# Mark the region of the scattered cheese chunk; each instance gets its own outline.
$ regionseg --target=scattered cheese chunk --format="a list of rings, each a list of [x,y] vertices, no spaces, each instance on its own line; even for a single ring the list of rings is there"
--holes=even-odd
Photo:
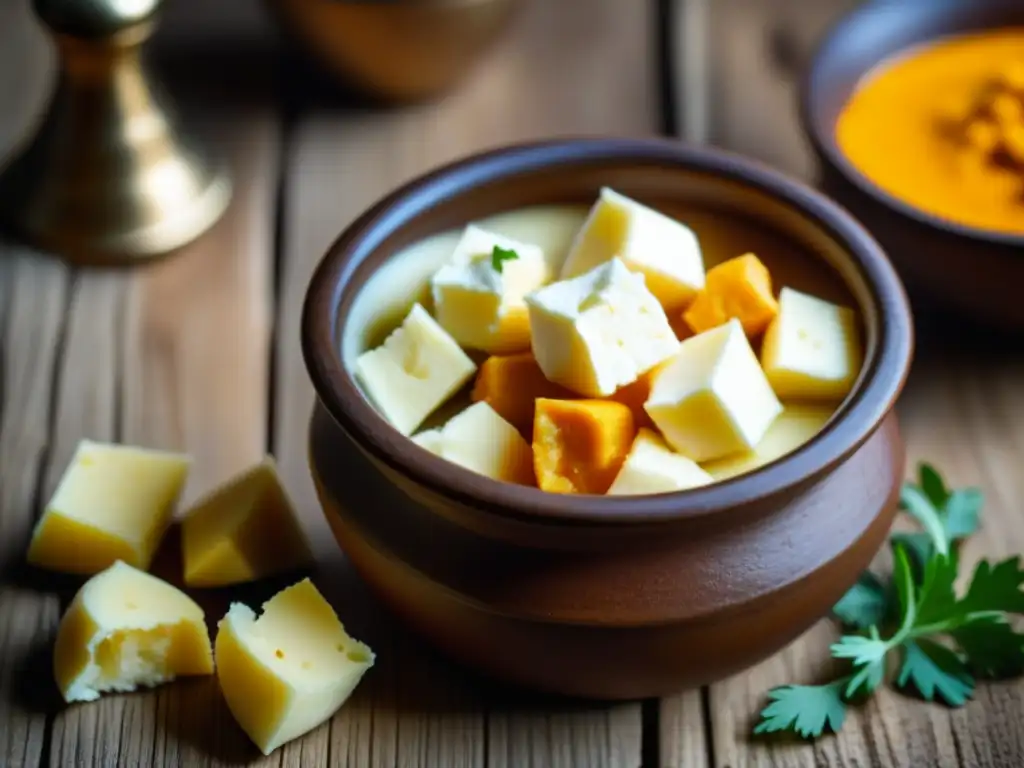
[[[70,702],[96,700],[102,693],[134,691],[139,686],[152,687],[172,680],[179,676],[212,674],[213,670],[212,651],[202,609],[184,593],[154,576],[119,561],[89,579],[79,590],[60,622],[54,648],[54,675],[64,700]]]
[[[604,397],[612,394],[673,354],[680,346],[660,304],[645,286],[643,275],[631,273],[617,257],[578,277],[552,284],[527,295],[532,333],[532,349],[539,366],[548,379],[586,397]]]
[[[265,604],[259,617],[247,606],[235,602],[218,625],[215,647],[218,680],[228,706],[239,725],[265,755],[328,720],[349,697],[365,673],[375,662],[371,649],[349,636],[331,607],[309,580],[305,580],[280,592]]]
[[[56,571],[80,574],[96,574],[120,560],[146,570],[171,520],[177,501],[186,481],[191,460],[187,455],[82,440],[35,529],[28,549],[27,560],[34,565]]]
[[[504,419],[510,423],[526,436],[532,435],[536,398],[571,399],[575,396],[571,391],[549,381],[544,375],[531,352],[505,356],[491,356],[481,364],[471,395],[471,400],[486,402]]]
[[[273,459],[269,458],[232,479],[196,504],[181,522],[184,582],[189,586],[210,587],[243,583],[310,565],[313,559],[306,539],[296,519],[294,509],[278,476]]]
[[[738,320],[733,318],[728,323],[683,341],[678,353],[662,370],[654,382],[646,410],[666,440],[675,450],[696,461],[700,462],[751,449],[759,442],[782,409],[763,372]]]
[[[834,413],[832,406],[809,404],[786,404],[783,411],[772,424],[753,450],[734,454],[730,456],[704,463],[703,468],[717,481],[723,480],[755,470],[792,452],[818,434]]]
[[[629,269],[644,275],[647,287],[667,311],[678,312],[689,302],[705,284],[704,266],[699,242],[693,231],[681,223],[608,188],[603,188],[563,263],[561,279],[572,278],[587,272],[615,257],[620,258]]]
[[[532,454],[530,446],[518,431],[485,402],[477,402],[467,408],[447,422],[442,428],[423,433],[414,440],[427,450],[447,460],[496,480],[522,484],[533,484]]]
[[[391,333],[380,347],[365,352],[356,360],[355,375],[370,399],[394,427],[405,436],[414,432],[428,415],[442,404],[472,377],[477,367],[450,335],[417,303],[412,308],[400,327]]]
[[[641,428],[621,469],[608,491],[608,495],[636,495],[675,492],[705,485],[713,481],[712,477],[693,461],[673,451],[655,431]]]
[[[779,398],[838,400],[846,396],[852,388],[862,366],[862,355],[854,311],[788,288],[783,288],[780,294],[780,311],[764,336],[761,361],[769,381]]]
[[[627,406],[613,401],[591,400],[568,401],[539,399],[537,403],[533,441],[534,466],[538,487],[542,490],[558,493],[605,494],[621,468],[630,449],[636,432],[631,411]]]
[[[461,345],[495,354],[504,354],[530,349],[530,332],[528,314],[523,298],[525,294],[545,284],[550,276],[543,250],[538,246],[520,242],[489,232],[474,225],[467,226],[451,260],[434,275],[431,284],[435,315],[440,325]]]
[[[701,333],[723,324],[733,318],[738,318],[746,334],[751,337],[761,334],[777,314],[778,304],[773,295],[770,273],[754,253],[749,253],[717,265],[708,271],[705,290],[701,291],[684,314],[684,319],[694,332]]]

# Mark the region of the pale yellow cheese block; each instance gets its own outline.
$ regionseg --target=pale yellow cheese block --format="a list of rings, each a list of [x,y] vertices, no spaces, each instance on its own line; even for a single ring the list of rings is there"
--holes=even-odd
[[[831,406],[812,404],[786,404],[783,411],[775,420],[753,450],[742,452],[702,464],[703,469],[718,481],[752,471],[792,452],[819,433],[834,412]]]
[[[181,522],[184,581],[188,586],[211,587],[243,583],[307,566],[314,562],[309,545],[298,523],[293,506],[279,478],[273,458],[268,457],[260,463],[225,483],[195,505]]]
[[[705,485],[713,481],[712,477],[692,460],[674,452],[656,432],[647,428],[641,428],[622,467],[608,491],[608,495],[639,495],[677,492]]]
[[[238,723],[260,750],[268,755],[282,745],[315,728],[330,718],[346,701],[375,660],[370,648],[349,636],[333,610],[311,582],[306,579],[280,592],[265,604],[259,617],[247,606],[235,602],[219,623],[215,646],[218,680],[230,710]]]
[[[544,252],[540,247],[496,234],[471,224],[467,226],[449,263],[444,265],[432,278],[431,286],[435,315],[438,322],[462,347],[481,350],[493,354],[505,354],[527,350],[530,346],[530,331],[527,311],[523,298],[525,294],[545,284],[550,276]],[[495,260],[493,255],[496,247],[508,258]]]
[[[761,360],[764,371],[776,394],[782,399],[838,401],[844,398],[852,389],[864,360],[855,311],[785,287],[780,292],[778,314],[766,330],[762,347]]]
[[[60,622],[55,645],[53,665],[55,680],[66,702],[95,700],[104,692],[124,692],[165,683],[180,676],[212,674],[213,670],[212,651],[202,609],[182,591],[155,577],[119,561],[91,578],[81,587]]]
[[[177,501],[186,481],[191,461],[187,455],[82,440],[34,531],[27,554],[29,563],[51,570],[82,574],[95,574],[120,560],[144,570],[148,568],[172,517]]]
[[[708,461],[755,448],[783,408],[763,373],[738,318],[734,318],[724,324],[683,341],[677,353],[658,373],[645,406],[646,411],[668,444],[678,452],[698,462]]]
[[[532,449],[516,428],[504,419],[487,403],[481,401],[471,405],[449,420],[443,427],[419,433],[412,440],[437,456],[496,480],[522,484],[533,484],[534,475]]]

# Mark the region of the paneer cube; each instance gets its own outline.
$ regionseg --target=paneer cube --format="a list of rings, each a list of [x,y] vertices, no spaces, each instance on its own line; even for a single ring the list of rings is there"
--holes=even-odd
[[[568,279],[585,273],[617,256],[630,270],[644,275],[647,287],[668,312],[679,312],[704,285],[704,266],[700,245],[694,232],[687,226],[653,209],[608,188],[602,188],[563,265],[561,279]]]
[[[639,495],[675,492],[705,485],[713,481],[712,477],[693,461],[673,451],[657,433],[647,428],[641,428],[623,465],[608,491],[608,495]]]
[[[450,261],[433,276],[431,283],[435,314],[439,323],[461,346],[496,354],[506,354],[527,350],[530,346],[530,332],[528,314],[523,298],[525,294],[545,284],[549,278],[549,269],[542,249],[535,245],[524,243],[487,231],[475,225],[468,225],[465,230]]]
[[[177,502],[188,476],[191,460],[188,455],[82,440],[34,530],[27,554],[28,562],[45,569],[76,574],[97,574],[120,560],[144,570],[148,568],[172,518]]]
[[[703,469],[717,481],[723,480],[755,470],[792,452],[810,440],[822,430],[835,411],[832,407],[819,404],[799,404],[789,403],[752,450],[734,454],[702,464]]]
[[[763,332],[778,312],[778,304],[772,293],[772,281],[768,270],[755,254],[749,253],[721,263],[711,268],[707,274],[705,289],[699,293],[684,315],[684,319],[695,333],[701,333],[723,324],[733,318],[738,319],[748,337],[753,337]]]
[[[573,494],[604,494],[613,482],[628,454],[636,433],[631,410],[626,406],[613,401],[591,400],[566,401],[539,399],[537,403],[533,439],[533,459],[538,488],[549,492]]]
[[[777,317],[768,328],[763,341],[761,360],[764,371],[776,394],[783,399],[840,400],[850,392],[862,366],[862,352],[855,314],[852,310],[789,288],[783,288],[780,294],[780,309]]]
[[[769,385],[739,321],[734,318],[723,325],[683,341],[676,355],[657,376],[645,408],[666,441],[678,452],[698,462],[702,462],[754,448],[783,408]]]
[[[476,372],[476,365],[445,330],[417,303],[412,308],[400,327],[393,331],[379,347],[362,353],[356,361],[355,375],[367,396],[387,420],[402,434],[409,435],[417,429],[427,417],[465,384]]]
[[[532,452],[529,444],[513,426],[499,415],[485,402],[477,402],[450,419],[442,428],[424,432],[413,439],[420,446],[442,458],[496,480],[522,484],[533,484]]]
[[[539,366],[548,379],[586,397],[605,397],[631,382],[677,351],[679,343],[659,302],[645,286],[643,276],[629,271],[621,260],[615,258],[578,277],[552,284],[527,295],[532,333],[532,349]]]

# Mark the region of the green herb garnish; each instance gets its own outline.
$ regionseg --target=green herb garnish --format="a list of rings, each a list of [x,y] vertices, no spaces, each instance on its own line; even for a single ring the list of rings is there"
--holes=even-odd
[[[890,535],[895,565],[889,582],[867,571],[833,608],[837,618],[849,632],[831,646],[831,657],[848,662],[851,668],[847,675],[823,685],[790,685],[773,688],[754,733],[790,732],[812,740],[827,730],[837,732],[843,724],[849,702],[870,695],[885,680],[892,658],[899,661],[893,684],[903,691],[914,692],[926,701],[939,700],[952,707],[962,706],[973,696],[976,679],[1009,677],[1024,673],[1024,636],[1011,626],[1010,615],[1024,613],[1024,571],[1017,556],[992,564],[983,559],[976,567],[965,593],[959,597],[953,588],[959,572],[958,543],[978,529],[982,495],[977,489],[949,490],[935,468],[922,463],[917,483],[904,483],[899,506],[922,527],[922,531]]]
[[[505,262],[519,259],[519,254],[513,249],[505,249],[495,244],[491,256],[491,262],[493,269],[499,273],[502,273]]]

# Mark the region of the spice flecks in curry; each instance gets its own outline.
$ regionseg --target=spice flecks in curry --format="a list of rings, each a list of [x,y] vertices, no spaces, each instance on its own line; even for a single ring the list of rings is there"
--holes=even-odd
[[[837,122],[836,137],[839,147],[854,166],[885,192],[924,212],[962,225],[1005,233],[1024,234],[1024,29],[1010,29],[945,39],[925,47],[917,47],[884,64],[866,77],[846,106]]]

